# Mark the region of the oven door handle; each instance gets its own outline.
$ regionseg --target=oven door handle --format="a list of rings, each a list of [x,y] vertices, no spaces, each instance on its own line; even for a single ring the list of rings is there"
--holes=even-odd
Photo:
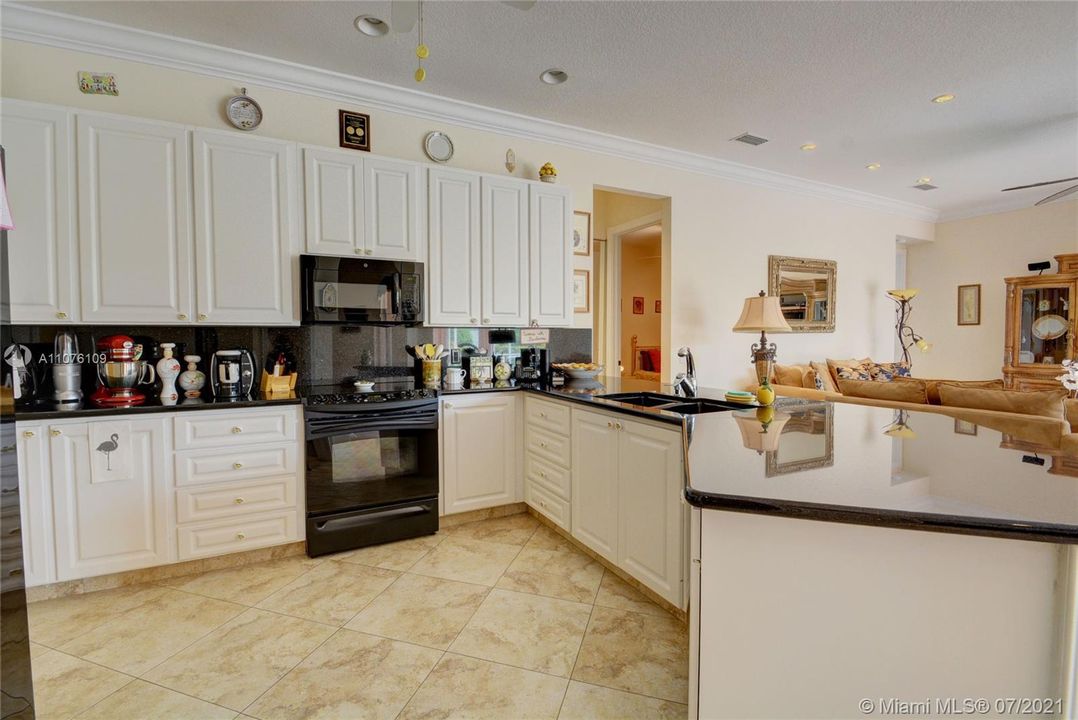
[[[353,418],[337,420],[308,421],[306,432],[307,439],[316,439],[354,432],[390,430],[408,430],[437,429],[437,416],[427,418],[412,418],[388,419],[384,418],[358,419]]]
[[[421,505],[411,505],[404,507],[399,507],[340,518],[335,518],[315,523],[316,529],[321,532],[330,532],[357,528],[379,523],[392,519],[399,519],[429,514],[429,509]]]

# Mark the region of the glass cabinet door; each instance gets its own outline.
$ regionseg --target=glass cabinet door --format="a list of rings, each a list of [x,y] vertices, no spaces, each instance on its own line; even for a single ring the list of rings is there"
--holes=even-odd
[[[1073,296],[1073,285],[1022,288],[1020,298],[1018,324],[1017,360],[1018,364],[1059,364],[1062,360],[1070,358],[1071,325]]]

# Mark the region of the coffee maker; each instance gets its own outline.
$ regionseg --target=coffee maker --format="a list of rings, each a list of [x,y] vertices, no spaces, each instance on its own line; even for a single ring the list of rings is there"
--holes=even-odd
[[[252,354],[246,349],[239,349],[219,350],[212,355],[210,366],[210,378],[213,394],[216,398],[229,399],[241,399],[249,396],[252,390],[255,376],[255,368]]]
[[[131,337],[124,335],[111,335],[99,339],[96,344],[97,353],[102,358],[97,365],[97,373],[100,385],[90,398],[96,405],[104,407],[124,407],[142,404],[145,400],[145,395],[137,390],[138,384],[154,384],[156,376],[153,366],[141,360],[143,345],[136,344]]]
[[[520,370],[518,379],[524,382],[550,382],[550,367],[548,350],[544,348],[525,347],[520,350]]]

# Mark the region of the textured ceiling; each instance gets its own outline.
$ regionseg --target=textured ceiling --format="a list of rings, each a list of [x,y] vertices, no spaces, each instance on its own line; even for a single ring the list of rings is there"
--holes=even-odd
[[[540,2],[527,13],[498,2],[443,1],[424,2],[426,40],[431,52],[426,92],[672,147],[932,207],[953,215],[1000,201],[1002,187],[1078,175],[1078,2]],[[353,30],[352,19],[363,13],[390,18],[389,2],[161,2],[46,2],[40,7],[192,39],[413,88],[415,34],[368,38]],[[538,75],[548,67],[564,67],[571,80],[556,88],[539,83]],[[755,149],[728,140],[746,130],[772,141]],[[925,193],[909,187],[926,175],[941,189]],[[935,105],[929,99],[946,91],[958,95],[954,103]],[[1029,204],[1053,190],[1020,191]],[[813,153],[798,150],[810,140],[819,146]],[[871,161],[882,164],[877,172],[864,169]]]

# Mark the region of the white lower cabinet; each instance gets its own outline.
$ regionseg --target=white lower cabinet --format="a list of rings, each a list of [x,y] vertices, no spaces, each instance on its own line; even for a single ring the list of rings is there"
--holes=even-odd
[[[169,419],[158,417],[55,425],[49,428],[53,501],[53,525],[56,544],[56,580],[62,581],[164,564],[174,560],[168,543],[166,485]]]
[[[442,402],[441,431],[443,487],[442,491],[443,515],[514,503],[520,500],[520,454],[521,422],[519,398],[515,393],[501,393],[446,396]]]
[[[618,560],[618,474],[619,432],[616,428],[614,418],[608,415],[573,409],[572,416],[573,471],[572,478],[572,535],[615,564]]]
[[[24,564],[27,587],[124,571],[303,540],[302,441],[297,435],[302,416],[298,406],[120,416],[102,419],[42,421],[16,424]],[[241,432],[219,433],[222,424]],[[243,429],[263,429],[245,436]]]

